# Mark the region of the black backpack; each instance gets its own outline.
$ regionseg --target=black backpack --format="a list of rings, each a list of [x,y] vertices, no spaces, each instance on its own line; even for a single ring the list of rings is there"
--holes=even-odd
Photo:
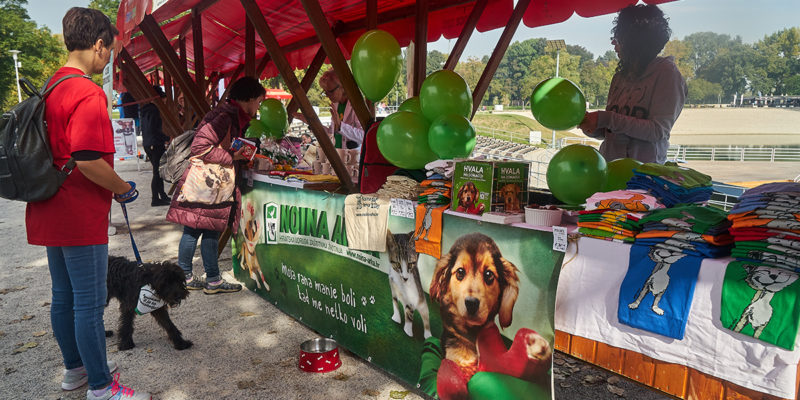
[[[70,74],[59,79],[47,91],[47,82],[40,92],[26,79],[20,79],[21,86],[29,97],[3,114],[0,120],[0,198],[30,202],[45,200],[54,195],[75,166],[75,162],[72,158],[60,169],[54,165],[45,119],[45,97],[59,84],[67,79],[86,76],[75,74]]]
[[[191,145],[195,135],[195,130],[191,129],[186,131],[172,140],[160,160],[159,169],[159,173],[163,180],[170,183],[176,183],[179,181],[189,164],[189,159],[191,156]]]

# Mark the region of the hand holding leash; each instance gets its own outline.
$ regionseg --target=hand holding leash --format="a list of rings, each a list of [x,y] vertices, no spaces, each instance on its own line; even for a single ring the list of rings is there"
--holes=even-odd
[[[131,186],[130,190],[125,193],[121,194],[114,194],[114,200],[122,204],[130,203],[138,198],[138,191],[136,188],[135,182],[131,181],[126,182]]]

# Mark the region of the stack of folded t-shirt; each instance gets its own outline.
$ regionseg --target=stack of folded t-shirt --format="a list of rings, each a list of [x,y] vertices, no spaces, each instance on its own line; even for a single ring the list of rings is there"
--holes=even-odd
[[[408,177],[396,175],[392,175],[387,177],[386,181],[378,191],[374,195],[381,198],[394,198],[412,200],[417,200],[419,189],[419,185],[417,181]]]
[[[776,267],[781,267],[800,272],[800,183],[788,182],[777,182],[760,185],[744,192],[736,206],[731,210],[728,218],[732,223],[731,232],[736,241],[731,254],[741,261],[751,262]]]
[[[728,231],[730,224],[725,211],[711,207],[692,204],[684,204],[673,207],[655,210],[640,219],[641,232],[636,235],[635,245],[657,246],[704,258],[716,258],[729,254],[733,238]]]
[[[586,199],[586,209],[580,212],[578,222],[579,232],[585,236],[614,241],[633,242],[640,228],[639,221],[648,211],[665,207],[656,198],[641,190],[620,190],[608,192],[599,192]]]
[[[713,191],[711,177],[689,168],[677,166],[673,162],[663,165],[655,163],[646,163],[634,169],[634,177],[627,182],[627,189],[639,189],[647,191],[658,199],[664,206],[669,207],[683,203],[702,203],[708,201]]]

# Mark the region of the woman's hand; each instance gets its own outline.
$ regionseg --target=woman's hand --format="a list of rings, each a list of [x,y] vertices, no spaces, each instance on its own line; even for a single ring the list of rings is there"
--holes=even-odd
[[[241,160],[248,160],[247,157],[243,156],[242,154],[245,149],[246,148],[240,148],[239,150],[233,153],[232,157],[234,161]]]
[[[337,107],[335,107],[334,103],[331,103],[330,107],[331,113],[331,118],[334,129],[332,130],[337,133],[340,129],[341,121],[338,113]]]
[[[587,112],[578,127],[587,135],[597,130],[599,112],[597,110],[593,112]]]

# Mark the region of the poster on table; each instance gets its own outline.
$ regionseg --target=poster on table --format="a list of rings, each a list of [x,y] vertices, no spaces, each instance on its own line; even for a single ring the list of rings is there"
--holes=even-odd
[[[492,224],[448,214],[444,214],[441,260],[413,251],[414,219],[398,216],[389,216],[386,252],[359,251],[348,248],[344,217],[344,196],[285,187],[257,181],[242,196],[240,233],[233,238],[233,267],[237,278],[283,311],[366,360],[431,395],[448,400],[467,393],[471,399],[550,399],[556,287],[563,253],[553,252],[553,233]]]
[[[136,158],[138,153],[135,123],[134,119],[126,118],[120,119],[111,119],[114,136],[115,153],[114,158],[119,159]]]

